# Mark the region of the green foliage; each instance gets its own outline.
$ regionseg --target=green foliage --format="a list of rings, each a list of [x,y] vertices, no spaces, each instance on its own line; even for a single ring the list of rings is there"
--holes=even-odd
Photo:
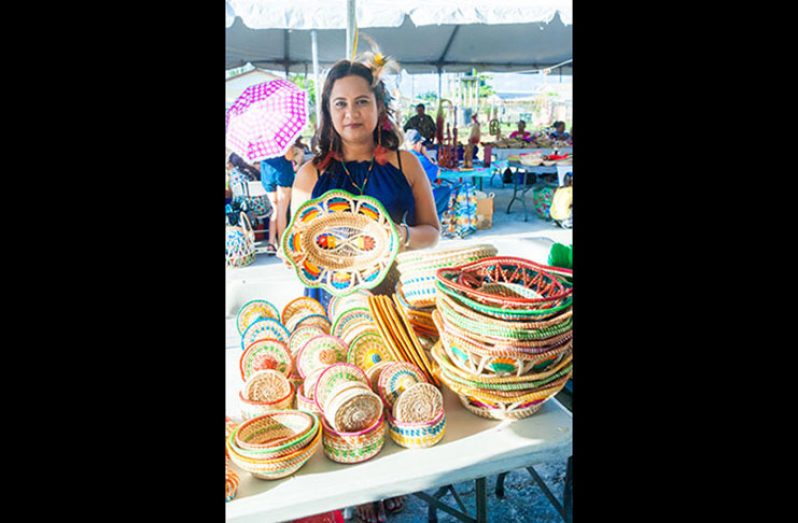
[[[482,73],[478,75],[479,85],[479,94],[480,98],[484,98],[492,95],[497,93],[496,92],[491,84],[488,82],[493,79],[492,75]]]
[[[308,116],[310,124],[306,126],[305,130],[302,134],[303,136],[307,135],[310,136],[315,128],[317,120],[316,109],[316,92],[315,83],[313,79],[302,74],[290,74],[288,79],[298,87],[308,92]]]

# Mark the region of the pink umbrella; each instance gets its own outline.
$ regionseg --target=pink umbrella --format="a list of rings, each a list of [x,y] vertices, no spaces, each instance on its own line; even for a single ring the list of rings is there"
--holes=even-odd
[[[286,80],[279,79],[247,87],[226,112],[226,146],[250,163],[284,155],[291,148],[307,122],[307,93]]]

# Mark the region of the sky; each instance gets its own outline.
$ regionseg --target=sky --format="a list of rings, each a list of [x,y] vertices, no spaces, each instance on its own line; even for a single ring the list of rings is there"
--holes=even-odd
[[[541,74],[501,73],[493,73],[491,83],[496,91],[500,93],[519,93],[526,92],[531,94],[536,87],[545,81]],[[403,74],[401,82],[399,86],[402,93],[406,96],[412,96],[413,90],[417,96],[425,92],[432,91],[437,94],[438,84],[438,74],[419,74],[413,75]],[[556,71],[544,79],[548,83],[572,83],[572,75],[563,75],[561,79]],[[442,89],[446,90],[446,74],[443,74]]]

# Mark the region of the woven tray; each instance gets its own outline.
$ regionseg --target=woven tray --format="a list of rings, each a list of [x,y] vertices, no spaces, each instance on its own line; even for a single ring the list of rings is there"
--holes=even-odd
[[[399,247],[396,229],[387,212],[379,201],[369,196],[354,196],[343,190],[332,190],[317,198],[309,200],[299,207],[282,237],[282,250],[304,285],[313,288],[322,288],[337,296],[347,295],[360,289],[371,289],[379,285],[385,277],[398,252]]]
[[[287,326],[289,325],[289,321],[295,314],[319,314],[323,316],[326,316],[326,311],[322,305],[316,299],[305,296],[296,298],[287,303],[282,312],[280,318],[283,324]]]
[[[239,335],[242,335],[250,324],[257,319],[264,318],[271,318],[279,321],[280,314],[277,308],[271,303],[266,300],[257,299],[246,302],[239,310],[236,317],[236,323]]]
[[[275,339],[282,342],[287,342],[290,336],[290,332],[277,320],[269,318],[260,318],[251,323],[242,336],[241,347],[243,350],[254,342],[261,339]]]
[[[378,333],[372,330],[369,330],[354,339],[350,344],[347,358],[347,362],[355,365],[366,372],[371,367],[383,361],[395,361],[386,347],[383,339]]]
[[[300,349],[296,356],[296,364],[302,377],[307,379],[309,373],[320,368],[337,363],[346,361],[348,346],[339,338],[329,335],[323,335],[311,339]]]
[[[251,376],[253,372],[268,369],[273,369],[278,371],[288,378],[294,370],[294,363],[293,358],[285,343],[272,339],[263,339],[256,341],[249,345],[241,355],[239,361],[239,367],[242,380],[246,381]]]
[[[551,268],[522,258],[508,257],[492,257],[462,266],[437,271],[438,282],[460,294],[482,303],[506,308],[543,309],[559,305],[572,294],[572,287],[556,276],[565,269],[556,269],[556,273],[546,270]]]
[[[234,441],[228,439],[227,444],[233,463],[240,468],[258,478],[272,480],[286,477],[294,473],[306,463],[313,455],[321,444],[322,430],[317,430],[307,446],[301,448],[290,454],[270,460],[266,459],[253,459],[241,454]]]

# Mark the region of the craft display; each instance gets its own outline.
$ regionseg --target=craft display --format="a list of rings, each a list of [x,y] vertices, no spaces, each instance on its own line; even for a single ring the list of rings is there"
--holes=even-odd
[[[326,316],[326,312],[323,306],[316,299],[306,296],[302,296],[292,300],[286,304],[282,311],[280,318],[283,324],[288,327],[290,319],[295,315],[320,314],[318,315]],[[292,332],[294,330],[289,328]]]
[[[282,410],[268,413],[254,418],[238,427],[227,439],[227,448],[234,464],[258,478],[271,480],[278,479],[291,475],[304,465],[315,452],[321,443],[321,426],[316,417],[312,414],[296,410]],[[307,429],[309,420],[311,429]],[[249,448],[241,447],[245,443]]]
[[[297,314],[290,318],[289,323],[286,327],[292,332],[296,329],[305,326],[316,326],[321,328],[325,333],[329,333],[331,329],[331,323],[325,314],[307,313],[305,314]]]
[[[244,212],[240,212],[239,226],[226,225],[226,231],[225,254],[227,267],[238,268],[245,267],[254,262],[256,254],[255,249],[255,235],[249,220]]]
[[[353,293],[345,296],[331,296],[328,305],[329,318],[333,318],[333,324],[341,312],[356,307],[367,307],[367,297],[374,295],[369,291],[364,289],[360,289]]]
[[[303,284],[307,287],[324,289],[334,296],[344,296],[360,289],[371,289],[380,284],[387,274],[398,252],[398,235],[392,220],[380,202],[370,196],[354,196],[343,190],[332,190],[315,199],[308,200],[296,212],[282,237],[282,249]]]
[[[291,376],[294,369],[294,361],[286,344],[280,341],[272,339],[262,339],[256,341],[249,345],[245,351],[241,354],[239,361],[240,372],[243,380],[247,380],[254,372],[262,370],[271,369],[277,370],[286,377]]]
[[[307,379],[309,374],[314,371],[339,362],[346,362],[348,347],[344,341],[334,336],[328,335],[320,335],[306,342],[296,355],[296,364],[302,377]]]
[[[250,345],[256,341],[264,339],[274,339],[286,343],[290,337],[290,333],[286,327],[277,320],[270,318],[259,318],[252,322],[247,328],[242,335],[241,347],[243,351]]]
[[[386,428],[385,419],[382,415],[373,425],[361,431],[351,432],[340,432],[333,429],[323,416],[321,421],[323,429],[323,451],[326,457],[332,461],[339,463],[352,464],[364,462],[376,456],[384,446]]]
[[[437,329],[433,323],[431,314],[435,309],[434,305],[429,307],[418,307],[410,305],[405,298],[401,282],[398,282],[395,289],[394,298],[398,308],[407,318],[414,331],[422,345],[428,350],[438,338],[438,334]]]
[[[239,400],[242,418],[246,420],[275,411],[289,409],[293,406],[294,400],[294,387],[291,382],[284,378],[287,391],[285,395],[272,401],[267,401],[251,399],[247,398],[247,391],[243,388],[239,393]]]
[[[430,383],[416,383],[410,387],[398,396],[392,408],[392,416],[394,420],[402,422],[414,423],[425,422],[436,418],[443,409],[443,397],[439,389]]]
[[[256,299],[246,302],[239,310],[236,317],[236,323],[239,335],[243,335],[247,328],[255,321],[259,319],[274,319],[279,321],[280,314],[277,308],[269,301],[262,299]]]
[[[291,354],[295,357],[304,344],[312,338],[327,334],[322,328],[316,325],[308,325],[299,327],[294,330],[289,338],[288,344]]]
[[[339,308],[340,312],[335,318],[331,330],[331,334],[343,339],[346,333],[353,328],[362,325],[373,325],[374,319],[368,307],[367,299],[364,306],[354,306],[354,304],[349,308]]]
[[[316,382],[314,400],[331,428],[338,432],[357,432],[372,426],[375,421],[382,416],[383,405],[380,397],[371,390],[369,381],[365,373],[354,365],[346,363],[339,363],[326,368],[321,374]]]
[[[486,258],[495,256],[498,252],[495,246],[488,244],[480,244],[463,248],[461,247],[432,251],[421,250],[404,252],[397,256],[397,269],[400,274],[403,296],[409,305],[416,307],[434,307],[436,291],[435,284],[437,270],[442,268],[457,267]]]
[[[418,367],[411,363],[405,362],[395,362],[386,367],[380,374],[377,387],[379,395],[382,399],[386,407],[392,409],[394,403],[401,393],[418,383],[428,383],[424,374]]]
[[[336,363],[324,369],[316,382],[315,388],[314,399],[318,407],[323,411],[328,406],[326,401],[341,389],[337,388],[342,384],[360,383],[358,384],[368,385],[368,379],[365,373],[361,369],[354,365],[347,363]]]

